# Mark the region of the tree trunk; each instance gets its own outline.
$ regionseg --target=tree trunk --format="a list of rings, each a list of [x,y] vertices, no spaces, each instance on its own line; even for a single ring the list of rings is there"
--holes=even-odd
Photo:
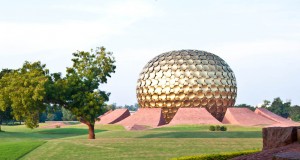
[[[88,139],[95,139],[94,126],[95,125],[89,124],[88,123],[89,133]]]
[[[89,131],[88,139],[95,139],[94,126],[95,125],[91,123],[87,121],[86,121],[82,118],[80,118],[80,122],[86,124],[88,127],[88,133]]]

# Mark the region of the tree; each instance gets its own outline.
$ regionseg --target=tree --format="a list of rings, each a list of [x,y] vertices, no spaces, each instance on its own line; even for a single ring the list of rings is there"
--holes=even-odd
[[[5,110],[11,106],[13,116],[17,120],[24,120],[27,127],[34,128],[38,127],[39,119],[39,114],[46,108],[44,102],[44,97],[46,93],[45,90],[45,85],[48,79],[46,76],[48,74],[48,70],[45,69],[45,65],[43,65],[39,62],[30,63],[26,61],[21,68],[4,74],[0,81],[0,109]]]
[[[300,121],[300,106],[296,105],[294,106],[292,106],[289,111],[289,116],[292,120],[296,121]]]
[[[102,110],[104,114],[105,113],[109,111],[110,110],[114,110],[118,108],[116,105],[116,103],[112,103],[114,104],[105,104],[102,106]]]
[[[62,108],[62,113],[63,115],[62,120],[65,121],[72,121],[76,120],[76,116],[71,113],[72,112],[64,108]]]
[[[46,104],[45,102],[46,106],[46,110],[41,113],[40,112],[39,118],[39,122],[52,121],[62,121],[63,113],[62,114],[62,109],[61,107],[50,104]]]
[[[67,67],[66,76],[62,78],[61,73],[54,73],[50,75],[44,65],[39,62],[30,63],[26,61],[21,68],[1,75],[0,84],[0,109],[3,111],[11,106],[13,115],[16,120],[24,120],[26,125],[30,128],[38,127],[39,118],[46,117],[42,113],[46,110],[46,106],[50,106],[54,108],[59,107],[63,107],[71,112],[81,122],[87,125],[89,129],[89,139],[95,139],[94,129],[94,125],[98,115],[104,112],[105,108],[103,107],[108,100],[110,94],[100,90],[99,85],[103,83],[107,83],[107,78],[111,76],[111,73],[115,73],[115,61],[111,52],[107,52],[103,46],[89,52],[79,51],[73,54],[73,66],[68,68]]]
[[[1,130],[1,126],[4,120],[5,121],[7,122],[12,119],[11,111],[12,112],[11,106],[7,106],[6,108],[5,106],[5,109],[1,107],[0,108],[0,132]],[[0,79],[6,74],[12,72],[12,70],[8,69],[3,69],[0,73]]]
[[[89,129],[89,139],[95,139],[94,129],[94,125],[98,115],[103,113],[105,104],[109,99],[110,94],[100,90],[99,85],[103,83],[107,83],[107,77],[111,77],[111,73],[114,73],[116,68],[114,64],[115,62],[114,58],[111,52],[107,52],[104,47],[99,47],[95,50],[91,50],[91,52],[79,51],[73,54],[74,58],[72,59],[73,63],[73,66],[68,68],[67,69],[66,77],[62,78],[60,73],[52,74],[50,78],[47,87],[47,96],[46,100],[50,102],[61,106],[68,110],[74,115],[76,116],[79,121],[87,125]]]
[[[6,122],[6,124],[13,119],[12,115],[12,111],[11,107],[7,107],[4,111],[0,110],[0,132],[1,130],[1,126],[4,121]]]
[[[265,108],[269,107],[269,106],[271,102],[267,100],[264,100],[262,106],[261,104],[261,108]]]
[[[275,97],[273,101],[270,106],[271,107],[266,108],[269,110],[274,113],[279,115],[285,118],[288,118],[289,116],[289,112],[291,104],[291,102],[287,102],[283,103],[283,102],[278,96],[276,99]]]
[[[133,105],[126,105],[123,107],[131,111],[137,111],[138,109],[138,104],[136,103]]]

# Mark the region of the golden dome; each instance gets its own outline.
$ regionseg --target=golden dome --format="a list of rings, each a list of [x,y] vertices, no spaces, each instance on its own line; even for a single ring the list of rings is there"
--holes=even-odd
[[[141,108],[161,108],[165,119],[168,124],[180,107],[201,107],[205,108],[216,118],[221,121],[228,107],[232,107],[234,105],[237,93],[236,81],[234,73],[226,62],[218,56],[208,52],[196,50],[181,50],[177,51],[173,51],[164,53],[157,56],[146,64],[139,76],[136,89],[138,102]]]

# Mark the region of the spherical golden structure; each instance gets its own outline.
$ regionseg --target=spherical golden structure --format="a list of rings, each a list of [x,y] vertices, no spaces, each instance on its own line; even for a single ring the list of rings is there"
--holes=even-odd
[[[196,50],[181,50],[177,51],[173,51],[164,53],[157,56],[147,63],[140,74],[137,85],[137,97],[140,108],[162,108],[162,112],[168,124],[180,107],[204,107],[216,118],[221,121],[223,118],[227,108],[234,105],[237,93],[236,81],[234,73],[226,62],[218,56],[208,52]]]

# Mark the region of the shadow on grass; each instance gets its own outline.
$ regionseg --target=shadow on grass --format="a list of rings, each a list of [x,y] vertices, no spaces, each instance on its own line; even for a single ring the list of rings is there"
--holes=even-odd
[[[76,136],[87,135],[88,133],[88,129],[80,128],[56,128],[52,129],[45,129],[34,132],[2,132],[0,137],[3,138],[21,138],[40,139],[47,139],[60,138],[64,138]],[[106,131],[107,130],[103,130],[95,129],[95,133],[97,133]]]
[[[149,134],[138,137],[139,138],[262,138],[262,133],[259,131],[249,131],[247,132],[237,131],[235,132],[171,132],[157,133]]]
[[[47,141],[31,140],[32,141],[25,140],[21,141],[17,141],[5,142],[0,143],[0,159],[8,159],[6,160],[13,159],[19,159],[33,150],[45,143]]]
[[[56,128],[54,129],[47,129],[40,131],[36,132],[37,134],[50,135],[58,135],[62,138],[73,136],[87,135],[88,133],[88,129],[80,128]],[[107,130],[105,130],[95,129],[95,133],[103,132]]]

